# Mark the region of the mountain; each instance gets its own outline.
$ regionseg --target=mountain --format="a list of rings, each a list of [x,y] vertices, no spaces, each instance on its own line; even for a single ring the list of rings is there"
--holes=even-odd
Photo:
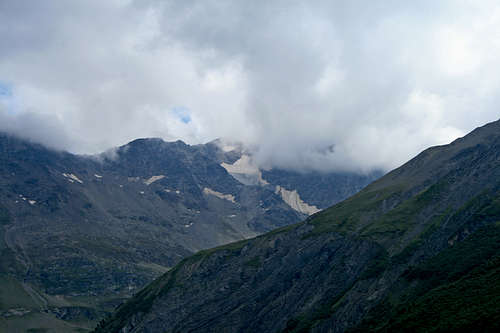
[[[355,174],[347,172],[338,172],[298,171],[277,168],[261,169],[253,163],[253,152],[242,144],[232,142],[228,143],[221,139],[217,139],[204,146],[211,148],[215,147],[219,148],[212,151],[213,155],[217,157],[223,167],[236,179],[240,182],[247,185],[254,185],[267,186],[274,189],[275,193],[280,195],[284,201],[296,210],[309,215],[323,209],[327,208],[359,191],[373,180],[381,177],[383,173],[377,169],[367,174]],[[226,153],[221,155],[221,151]]]
[[[254,238],[203,251],[185,259],[118,308],[113,315],[100,323],[94,332],[411,332],[497,332],[500,328],[500,173],[500,120],[477,129],[448,145],[429,148],[404,165],[371,184],[355,195],[294,225],[284,227]]]
[[[247,238],[302,220],[308,215],[304,207],[310,207],[298,194],[308,190],[306,181],[296,188],[276,190],[276,185],[266,181],[253,185],[240,182],[226,169],[232,170],[251,157],[239,150],[224,150],[216,143],[190,146],[181,141],[167,142],[160,139],[138,139],[105,153],[93,156],[82,156],[50,150],[40,145],[5,134],[0,134],[0,331],[16,332],[31,329],[65,332],[93,327],[97,321],[127,298],[186,257],[201,250]],[[333,194],[335,190],[335,179],[339,179],[339,186],[350,195],[369,182],[369,177],[352,174],[329,174]],[[353,178],[347,190],[344,179]],[[333,200],[346,198],[332,195]]]

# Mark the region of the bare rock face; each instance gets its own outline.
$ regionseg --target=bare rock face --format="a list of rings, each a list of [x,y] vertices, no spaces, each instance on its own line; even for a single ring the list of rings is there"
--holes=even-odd
[[[248,332],[445,331],[496,331],[499,327],[500,310],[497,305],[500,301],[498,282],[500,273],[500,120],[480,128],[448,145],[428,149],[404,165],[371,184],[347,200],[313,215],[301,223],[281,228],[255,238],[200,252],[185,259],[118,308],[113,315],[100,323],[94,332]]]

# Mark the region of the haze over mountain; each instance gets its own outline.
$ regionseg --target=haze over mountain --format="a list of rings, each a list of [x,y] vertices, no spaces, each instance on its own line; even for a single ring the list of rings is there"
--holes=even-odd
[[[97,153],[142,137],[161,137],[168,141],[182,140],[190,144],[205,143],[221,136],[261,147],[254,155],[258,166],[296,169],[366,171],[394,168],[428,146],[446,143],[497,117],[500,86],[498,29],[500,6],[497,1],[435,1],[401,2],[333,1],[293,2],[283,0],[254,2],[216,0],[202,1],[99,1],[95,0],[49,1],[6,0],[0,2],[0,128],[54,147],[80,153]]]
[[[261,171],[252,164],[252,157],[239,146],[229,146],[220,140],[204,145],[189,146],[181,141],[167,142],[160,139],[138,139],[103,154],[84,156],[50,150],[38,144],[0,133],[0,331],[13,332],[29,330],[69,331],[90,329],[109,311],[185,257],[200,250],[243,239],[298,221],[356,192],[381,174],[361,175],[350,173],[299,173],[274,169]],[[319,183],[318,191],[312,189]]]
[[[113,316],[102,322],[94,332],[350,332],[497,332],[500,328],[500,126],[500,120],[482,127],[448,145],[429,148],[407,163],[374,182],[352,197],[312,216],[301,223],[279,229],[255,238],[200,252],[186,259],[117,309]]]

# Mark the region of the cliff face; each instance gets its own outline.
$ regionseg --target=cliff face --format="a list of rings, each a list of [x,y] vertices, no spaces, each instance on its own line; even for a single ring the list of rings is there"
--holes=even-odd
[[[500,300],[498,280],[500,201],[500,121],[479,128],[449,145],[429,148],[404,165],[371,184],[356,195],[297,224],[279,229],[256,238],[201,252],[186,259],[140,292],[97,327],[96,332],[319,332],[419,330],[437,330],[469,328],[496,329],[500,311],[494,304]],[[424,324],[427,319],[432,325]]]

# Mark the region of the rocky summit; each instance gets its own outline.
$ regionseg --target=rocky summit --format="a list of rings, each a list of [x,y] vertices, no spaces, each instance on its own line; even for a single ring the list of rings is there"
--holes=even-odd
[[[166,142],[160,139],[139,139],[105,153],[93,156],[83,156],[50,150],[40,145],[5,134],[0,134],[0,332],[56,332],[87,331],[118,305],[183,259],[201,250],[256,236],[265,232],[303,220],[310,214],[355,193],[380,174],[362,175],[340,173],[322,174],[302,174],[281,170],[270,170],[269,177],[251,163],[251,155],[239,147],[229,149],[217,141],[208,144],[191,146],[180,141]],[[309,188],[318,177],[327,178],[331,187],[314,196]]]
[[[500,325],[500,120],[480,128],[448,145],[429,148],[407,163],[374,182],[355,195],[344,201],[311,216],[301,223],[283,227],[258,237],[203,251],[185,259],[118,308],[113,315],[100,323],[94,332],[381,332],[499,332]]]

